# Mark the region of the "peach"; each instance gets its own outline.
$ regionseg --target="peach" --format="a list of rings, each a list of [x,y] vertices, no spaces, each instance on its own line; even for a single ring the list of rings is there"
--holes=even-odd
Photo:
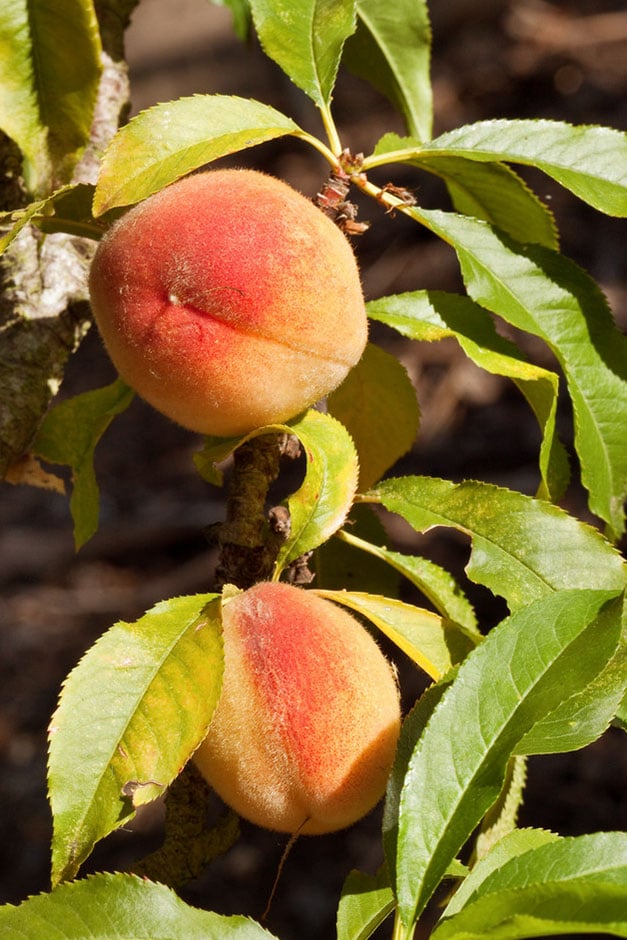
[[[367,339],[367,322],[357,263],[346,237],[313,203],[285,183],[257,171],[225,169],[199,173],[180,180],[128,211],[103,237],[91,267],[90,290],[93,313],[113,363],[125,381],[158,410],[193,431],[220,436],[238,435],[271,423],[288,420],[336,388],[361,356]]]
[[[284,583],[262,582],[226,601],[223,611],[225,667],[222,693],[207,736],[194,755],[196,766],[222,799],[245,818],[261,826],[278,831],[320,834],[349,826],[373,808],[383,794],[394,757],[400,726],[399,696],[394,672],[372,637],[350,613],[307,590]]]

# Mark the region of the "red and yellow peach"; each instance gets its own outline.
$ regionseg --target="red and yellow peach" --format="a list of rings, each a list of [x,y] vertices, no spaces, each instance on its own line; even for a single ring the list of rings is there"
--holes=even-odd
[[[227,169],[198,173],[173,184],[129,210],[102,238],[90,271],[90,294],[94,316],[112,361],[125,381],[153,406],[183,426],[205,434],[232,436],[291,418],[333,390],[361,357],[367,338],[367,321],[357,265],[346,236],[310,201],[283,182],[256,171]]]
[[[320,834],[348,826],[370,811],[383,795],[394,757],[400,726],[399,696],[394,672],[370,634],[350,613],[309,591],[283,583],[263,582],[225,601],[223,612],[225,667],[222,693],[207,736],[194,755],[196,766],[225,802],[245,818],[261,826],[278,831]]]

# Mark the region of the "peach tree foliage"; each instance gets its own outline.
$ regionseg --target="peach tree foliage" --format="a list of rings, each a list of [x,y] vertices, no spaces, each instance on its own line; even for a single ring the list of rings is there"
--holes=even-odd
[[[93,180],[77,171],[93,143],[107,14],[125,15],[132,4],[99,4],[99,24],[91,0],[64,0],[65,16],[52,15],[45,0],[7,0],[0,11],[0,127],[22,158],[22,195],[3,214],[2,248],[15,265],[24,233],[96,241],[120,212],[202,165],[287,134],[318,151],[324,176],[357,189],[446,242],[456,254],[466,293],[421,290],[370,300],[368,316],[419,343],[453,337],[478,367],[511,379],[526,399],[542,431],[535,497],[485,483],[392,474],[420,430],[414,390],[399,360],[373,344],[321,411],[230,439],[205,438],[194,462],[200,476],[221,486],[220,463],[231,454],[256,453],[288,434],[298,440],[307,461],[303,482],[284,502],[291,523],[267,553],[268,577],[278,580],[310,553],[316,593],[358,613],[399,647],[432,682],[406,716],[385,799],[382,834],[385,864],[375,875],[348,871],[336,918],[340,940],[366,938],[386,919],[396,940],[409,937],[442,882],[450,891],[432,929],[433,938],[518,937],[584,932],[627,936],[627,837],[619,831],[565,838],[544,830],[516,828],[526,756],[578,750],[600,737],[611,723],[625,728],[624,562],[615,546],[623,534],[627,474],[627,341],[616,329],[604,295],[587,272],[560,253],[557,222],[515,169],[533,166],[602,213],[627,216],[627,139],[615,129],[542,120],[484,120],[432,138],[429,13],[423,0],[254,0],[231,2],[238,30],[255,29],[265,52],[308,98],[321,121],[319,138],[264,102],[221,95],[197,95],[157,105],[134,118],[110,139]],[[225,917],[185,905],[160,879],[117,873],[79,878],[80,867],[98,842],[179,781],[181,770],[204,737],[221,692],[221,593],[165,599],[134,623],[117,622],[98,640],[67,678],[50,725],[49,796],[54,825],[50,893],[0,908],[2,936],[115,937],[270,937],[268,929],[244,917]],[[98,490],[92,459],[98,440],[134,395],[120,380],[58,404],[33,421],[25,456],[13,452],[9,480],[47,480],[39,461],[71,467],[70,505],[78,549],[98,527]],[[398,516],[420,533],[439,525],[457,529],[471,540],[467,576],[507,602],[509,615],[486,632],[458,583],[432,560],[389,550],[371,516],[371,505]],[[342,62],[388,96],[404,120],[407,136],[385,134],[365,156],[353,154],[335,125],[331,97]],[[578,470],[597,529],[558,507],[572,473],[556,428],[557,397],[562,387],[572,403]],[[375,185],[370,171],[384,166],[393,184],[396,163],[443,179],[451,203],[426,210],[400,187]],[[554,354],[560,373],[537,365],[494,327],[499,320],[542,340]],[[424,607],[399,601],[387,571],[419,588]],[[213,833],[207,857],[229,844],[233,833]],[[364,575],[342,591],[346,559]],[[335,207],[350,232],[356,224],[343,198]],[[11,324],[28,332],[27,315],[18,309]],[[250,495],[250,513],[264,503],[265,492]]]

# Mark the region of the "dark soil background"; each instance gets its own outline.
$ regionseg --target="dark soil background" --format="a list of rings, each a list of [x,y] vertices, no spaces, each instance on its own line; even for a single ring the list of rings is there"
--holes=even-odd
[[[97,536],[75,556],[67,500],[47,492],[5,486],[0,492],[0,902],[18,902],[30,894],[47,889],[51,825],[45,790],[47,726],[64,676],[99,635],[117,619],[134,619],[160,598],[209,589],[216,557],[201,530],[222,517],[222,494],[200,481],[190,460],[200,441],[137,402],[111,427],[96,454],[102,497],[102,526]],[[433,0],[434,48],[433,65],[437,132],[487,117],[542,117],[627,128],[627,13],[621,0],[510,0]],[[527,406],[507,381],[482,373],[462,356],[452,341],[431,346],[401,342],[389,332],[375,329],[372,336],[400,356],[417,387],[423,413],[420,439],[396,471],[483,479],[533,493],[537,485],[538,432]],[[199,0],[143,0],[127,35],[134,110],[193,92],[248,95],[287,111],[304,127],[319,132],[315,113],[304,97],[254,45],[243,46],[233,36],[229,12]],[[627,756],[621,734],[613,730],[583,752],[532,760],[522,824],[551,828],[564,835],[626,827]],[[352,867],[374,872],[381,860],[378,839],[379,813],[339,835],[299,840],[287,862],[267,926],[285,939],[331,938],[341,882]],[[372,201],[360,209],[373,226],[356,244],[367,297],[422,287],[461,290],[456,260],[449,249],[404,219],[388,217]],[[627,273],[624,223],[598,215],[541,176],[527,176],[556,212],[565,253],[587,268],[603,287],[623,329],[627,324]],[[260,916],[286,840],[244,824],[240,841],[186,891],[186,898],[201,907]],[[353,151],[370,150],[383,131],[403,129],[387,102],[354,77],[343,73],[335,97],[335,112],[343,138]],[[290,140],[270,143],[225,162],[258,167],[284,178],[312,197],[323,183],[328,168],[313,150]],[[97,850],[87,870],[125,868],[160,840],[160,807],[142,813],[133,827],[113,835]],[[389,543],[434,558],[462,578],[468,545],[455,535],[436,533],[420,538],[391,522]],[[71,364],[63,392],[68,395],[109,382],[115,376],[95,334],[89,335]],[[422,204],[447,206],[436,182],[397,166],[392,182],[415,189]],[[487,627],[502,617],[503,608],[470,586]],[[582,493],[573,485],[565,504],[582,518],[588,518]],[[539,363],[553,364],[547,350],[527,339],[527,347]],[[564,401],[559,422],[565,441],[571,437],[570,414]]]

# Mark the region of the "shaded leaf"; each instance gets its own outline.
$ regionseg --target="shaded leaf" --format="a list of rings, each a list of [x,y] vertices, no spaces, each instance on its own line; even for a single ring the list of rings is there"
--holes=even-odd
[[[0,7],[0,127],[20,148],[24,156],[24,174],[27,188],[37,196],[47,195],[58,183],[67,182],[89,138],[101,69],[100,59],[101,49],[98,25],[92,0],[64,0],[63,15],[47,0],[10,0]]]
[[[552,840],[537,846],[504,862],[484,879],[462,909],[452,916],[444,918],[433,932],[434,940],[452,940],[457,937],[469,940],[474,937],[511,939],[578,933],[608,933],[627,937],[627,835],[619,832],[604,832],[590,835]]]
[[[158,105],[140,113],[119,130],[105,152],[93,202],[93,212],[96,217],[112,208],[136,203],[196,169],[219,158],[288,134],[297,134],[300,130],[291,119],[269,106],[250,99],[220,95],[194,95]]]
[[[395,907],[395,901],[386,870],[383,868],[374,876],[354,870],[350,872],[344,883],[337,913],[337,940],[366,940],[389,915]]]
[[[35,454],[46,461],[71,467],[73,487],[70,502],[70,508],[74,524],[74,539],[77,550],[97,532],[99,515],[99,492],[94,469],[94,454],[97,444],[115,416],[123,412],[133,400],[134,392],[119,378],[108,386],[81,394],[61,402],[48,412],[31,447]]]
[[[300,88],[321,108],[326,108],[330,101],[345,40],[355,29],[355,0],[250,0],[254,25],[265,53],[278,64],[294,83]]]
[[[369,343],[360,361],[349,373],[344,382],[326,398],[328,412],[343,423],[354,441],[359,458],[359,490],[363,491],[374,485],[411,447],[415,440],[420,416],[415,390],[403,366],[398,359],[373,344]]]
[[[596,284],[584,271],[568,259],[540,246],[521,246],[482,222],[456,214],[412,209],[411,213],[452,244],[457,252],[468,293],[477,301],[516,327],[538,336],[549,345],[563,368],[575,413],[575,445],[580,459],[582,481],[588,490],[590,510],[607,523],[614,537],[621,536],[625,525],[623,506],[627,493],[627,449],[624,444],[627,421],[627,339],[616,328],[605,298]]]
[[[427,6],[424,0],[398,0],[393,4],[382,3],[377,0],[357,0],[358,27],[353,37],[347,42],[344,59],[349,69],[383,93],[403,116],[408,132],[423,140],[430,140],[432,132],[433,105],[430,78],[431,32]]]
[[[368,496],[404,518],[418,531],[422,532],[439,525],[450,526],[468,534],[472,540],[472,552],[466,570],[470,578],[505,598],[512,610],[554,591],[583,588],[621,591],[625,583],[625,568],[619,553],[594,529],[549,503],[487,483],[473,482],[454,483],[429,477],[409,476],[383,481]]]
[[[243,916],[224,916],[186,905],[170,888],[127,874],[95,874],[86,879],[57,887],[52,893],[29,898],[17,907],[9,906],[0,907],[0,933],[15,940],[50,937],[57,940],[105,940],[232,940],[268,940],[273,936],[253,921]]]
[[[463,629],[431,612],[395,599],[359,592],[315,590],[318,595],[350,608],[368,619],[432,678],[437,680],[466,655],[475,646],[475,640],[468,637]]]
[[[556,434],[556,418],[559,380],[555,373],[529,363],[515,345],[498,334],[491,316],[486,309],[464,296],[438,291],[416,291],[378,299],[367,303],[368,317],[387,324],[412,339],[430,342],[452,336],[475,364],[491,373],[511,378],[530,404],[543,434],[539,460],[541,483],[537,495],[555,500],[563,494],[569,479],[569,471],[567,455]]]
[[[521,738],[533,725],[595,677],[615,651],[620,635],[620,601],[609,601],[610,591],[559,591],[530,604],[494,628],[480,645],[467,657],[431,717],[410,760],[400,800],[397,858],[397,896],[403,922],[408,928],[424,908],[448,866],[500,792],[509,758]]]
[[[130,819],[136,806],[155,799],[174,779],[205,735],[221,689],[222,653],[220,602],[216,594],[175,598],[160,603],[134,623],[117,622],[94,644],[67,678],[50,726],[49,795],[54,824],[52,874],[53,884],[73,877],[95,843]]]
[[[330,590],[368,591],[390,597],[398,597],[400,577],[396,570],[373,553],[368,555],[361,550],[361,539],[367,539],[366,544],[370,544],[370,540],[383,541],[386,535],[382,524],[372,507],[362,504],[354,504],[345,525],[350,529],[350,536],[356,538],[356,543],[344,538],[344,529],[337,532],[334,537],[326,541],[318,547],[309,566],[315,572],[316,586]]]

